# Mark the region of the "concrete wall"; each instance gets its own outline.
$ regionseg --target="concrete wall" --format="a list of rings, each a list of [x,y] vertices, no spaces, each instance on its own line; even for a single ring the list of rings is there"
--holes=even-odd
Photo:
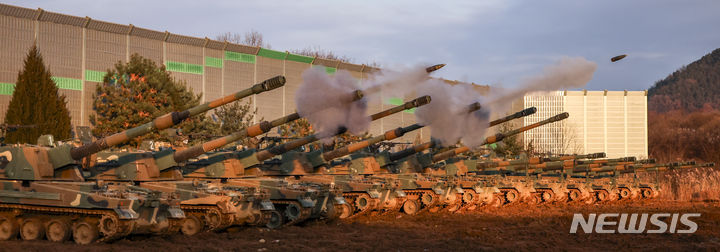
[[[631,156],[642,157],[648,157],[647,136],[647,95],[645,91],[560,91],[558,92],[530,94],[524,97],[522,103],[525,108],[534,106],[538,108],[538,113],[523,119],[523,124],[528,125],[563,112],[568,112],[571,116],[563,121],[528,131],[523,136],[523,142],[528,145],[531,141],[538,151],[569,154],[578,154],[604,152],[611,158]]]

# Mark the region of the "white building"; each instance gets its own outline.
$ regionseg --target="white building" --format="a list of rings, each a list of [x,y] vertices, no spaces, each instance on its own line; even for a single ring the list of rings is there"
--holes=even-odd
[[[579,154],[604,152],[611,158],[630,156],[644,158],[648,156],[647,125],[647,91],[558,91],[554,92],[533,93],[525,96],[519,105],[525,108],[534,107],[538,109],[537,113],[523,119],[523,125],[531,124],[563,112],[567,112],[571,115],[568,119],[525,132],[522,137],[523,144],[527,145],[531,143],[537,152],[550,152],[556,154]]]

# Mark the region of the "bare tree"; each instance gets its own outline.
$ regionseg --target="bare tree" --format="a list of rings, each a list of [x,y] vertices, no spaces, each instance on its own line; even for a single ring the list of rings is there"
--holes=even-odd
[[[295,50],[291,51],[291,53],[296,54],[312,57],[315,57],[325,59],[336,60],[344,62],[351,62],[355,60],[348,56],[338,54],[330,50],[320,48],[319,46],[310,46],[312,47],[307,47],[303,49]],[[374,61],[373,62],[365,63],[366,66],[377,68],[379,68],[382,66],[378,63]]]
[[[230,32],[226,32],[215,36],[215,39],[221,41],[227,41],[233,43],[266,48],[271,49],[271,45],[264,40],[263,34],[256,30],[252,29],[244,34]],[[330,50],[320,48],[319,46],[312,46],[297,50],[292,50],[291,53],[312,57],[322,58],[323,59],[336,60],[344,62],[352,62],[353,58],[344,55],[340,55]],[[364,64],[370,67],[379,68],[382,66],[378,63],[374,61]]]
[[[247,45],[252,46],[256,46],[270,49],[271,45],[265,41],[263,35],[258,31],[253,29],[243,34],[228,32],[223,33],[216,36],[215,39],[221,41],[227,41],[233,43]]]
[[[578,138],[576,130],[577,127],[573,127],[572,123],[565,121],[561,121],[560,124],[560,137],[559,135],[560,151],[564,154],[580,154],[585,151],[582,144],[578,143]]]
[[[347,56],[337,54],[330,50],[323,49],[318,46],[313,46],[311,47],[307,47],[303,49],[290,51],[293,52],[291,53],[313,57],[321,58],[325,59],[336,60],[345,62],[349,62],[353,60],[353,59]]]

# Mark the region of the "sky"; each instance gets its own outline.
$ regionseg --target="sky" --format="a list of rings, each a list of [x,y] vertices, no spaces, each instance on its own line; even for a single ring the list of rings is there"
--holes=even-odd
[[[437,77],[497,86],[513,87],[527,77],[537,74],[563,57],[583,57],[599,65],[586,90],[645,90],[679,68],[696,60],[720,46],[720,0],[605,0],[601,1],[579,0],[547,0],[543,1],[497,0],[439,1],[407,0],[341,0],[249,1],[227,0],[205,1],[95,0],[91,1],[69,0],[3,0],[3,3],[101,20],[190,36],[212,38],[224,32],[243,33],[252,30],[258,30],[274,50],[284,51],[312,47],[322,48],[352,58],[355,64],[375,62],[386,68],[447,63],[446,67],[432,75]],[[620,54],[629,54],[625,59],[611,64],[610,58]]]

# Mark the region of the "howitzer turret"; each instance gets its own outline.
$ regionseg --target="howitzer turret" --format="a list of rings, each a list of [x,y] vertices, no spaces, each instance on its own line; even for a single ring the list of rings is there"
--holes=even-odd
[[[551,123],[563,120],[569,117],[569,113],[565,112],[539,122],[503,133],[499,133],[491,137],[487,137],[483,143],[483,145],[498,142],[502,140],[506,137],[518,134],[532,129],[538,127]],[[466,152],[470,150],[468,146],[463,146],[458,148],[434,155],[432,159],[433,162],[438,162],[455,156],[461,153]]]

